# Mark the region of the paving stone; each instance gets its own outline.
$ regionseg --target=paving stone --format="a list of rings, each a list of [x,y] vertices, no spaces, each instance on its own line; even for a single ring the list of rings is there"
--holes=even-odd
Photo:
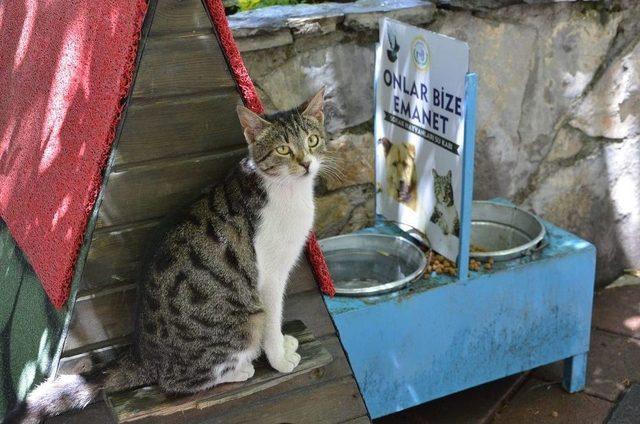
[[[609,424],[637,424],[640,420],[640,385],[634,385],[629,390],[624,396],[624,397],[615,408],[608,423]]]
[[[470,389],[436,400],[375,420],[374,424],[394,424],[398,423],[409,424],[427,424],[474,423],[483,423],[488,422],[491,416],[520,385],[524,378],[524,374],[520,374],[489,383]]]
[[[563,371],[563,361],[557,361],[557,362],[536,368],[531,373],[532,377],[548,383],[559,383],[562,381]]]
[[[630,382],[640,381],[640,340],[615,335],[594,329],[592,334],[591,349],[588,360],[587,381],[585,393],[593,395],[613,401],[629,386]],[[558,383],[562,380],[562,361],[539,368],[533,371],[533,376],[544,381]]]
[[[581,393],[569,394],[558,384],[553,384],[533,378],[527,381],[524,385],[499,413],[495,415],[494,424],[544,424],[548,423],[571,424],[600,424],[604,421],[613,405],[611,402]]]
[[[620,334],[637,338],[640,338],[640,285],[629,285],[615,288],[606,289],[597,294],[595,301],[593,325],[597,328]]]

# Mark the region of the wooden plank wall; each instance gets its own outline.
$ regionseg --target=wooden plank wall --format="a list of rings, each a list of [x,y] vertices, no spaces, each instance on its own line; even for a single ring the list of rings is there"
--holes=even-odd
[[[245,144],[235,113],[235,107],[240,100],[201,0],[158,0],[154,18],[140,63],[131,101],[116,148],[114,165],[109,176],[83,275],[61,367],[67,369],[74,363],[85,361],[89,350],[127,342],[132,327],[137,275],[149,238],[156,230],[162,218],[197,196],[202,189],[222,177],[245,153]],[[324,343],[336,359],[326,367],[238,401],[216,406],[214,410],[194,411],[193,423],[210,418],[212,414],[224,416],[224,422],[241,421],[260,416],[259,422],[340,422],[366,418],[366,411],[329,315],[305,261],[290,282],[285,307],[285,319],[300,319]],[[185,422],[182,415],[174,422]]]
[[[245,144],[235,113],[235,107],[240,99],[201,0],[159,0],[140,63],[131,101],[116,148],[114,164],[107,183],[80,290],[82,296],[132,283],[138,274],[138,266],[149,236],[153,233],[161,218],[197,196],[203,188],[221,178],[245,152]]]

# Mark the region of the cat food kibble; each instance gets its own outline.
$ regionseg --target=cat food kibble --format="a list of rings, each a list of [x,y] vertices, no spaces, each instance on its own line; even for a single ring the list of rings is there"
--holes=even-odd
[[[492,270],[493,266],[494,259],[493,258],[489,258],[489,260],[484,264],[484,268],[487,270]]]
[[[443,256],[434,252],[433,254],[428,255],[430,259],[425,271],[425,276],[429,276],[434,272],[437,274],[445,274],[453,276],[457,276],[457,268],[456,264]],[[489,271],[493,269],[494,260],[490,257],[485,263],[479,260],[471,257],[469,264],[469,269],[472,271],[479,271],[482,269]],[[471,251],[481,252],[487,250],[475,246],[471,246]]]

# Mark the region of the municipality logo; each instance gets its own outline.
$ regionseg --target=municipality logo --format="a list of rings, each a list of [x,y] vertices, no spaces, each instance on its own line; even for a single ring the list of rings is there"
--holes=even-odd
[[[429,67],[431,58],[429,48],[427,43],[422,36],[418,36],[413,40],[412,45],[411,53],[413,61],[416,67],[420,70],[427,70]]]

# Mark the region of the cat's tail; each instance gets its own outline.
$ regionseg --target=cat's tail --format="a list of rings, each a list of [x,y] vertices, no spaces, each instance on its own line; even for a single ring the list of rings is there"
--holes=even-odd
[[[60,375],[45,381],[34,389],[26,398],[2,423],[9,424],[38,424],[47,417],[57,415],[70,410],[84,408],[96,398],[102,389],[108,392],[115,392],[131,388],[154,383],[156,379],[154,373],[134,361],[130,354],[126,354],[111,365],[101,369],[94,369],[88,372],[70,375]]]

